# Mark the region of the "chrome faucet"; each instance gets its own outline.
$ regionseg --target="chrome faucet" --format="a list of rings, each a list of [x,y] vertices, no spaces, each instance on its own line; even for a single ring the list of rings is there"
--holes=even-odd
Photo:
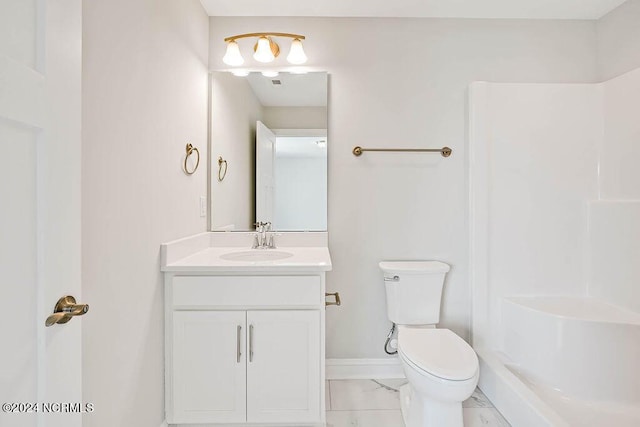
[[[254,236],[254,242],[252,248],[255,249],[276,249],[273,232],[271,230],[271,222],[257,222],[253,224],[256,228],[256,232]]]

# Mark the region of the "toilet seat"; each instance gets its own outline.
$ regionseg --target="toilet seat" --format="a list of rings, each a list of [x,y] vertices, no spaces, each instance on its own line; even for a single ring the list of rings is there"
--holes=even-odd
[[[398,351],[401,357],[418,370],[441,379],[449,381],[465,381],[471,379],[477,374],[479,367],[477,355],[468,343],[448,329],[428,329],[400,326],[398,337]]]

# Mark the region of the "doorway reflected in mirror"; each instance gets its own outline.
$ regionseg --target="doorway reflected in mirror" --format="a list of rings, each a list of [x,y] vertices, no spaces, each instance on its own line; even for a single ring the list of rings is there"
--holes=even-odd
[[[274,230],[285,231],[307,230],[312,231],[322,231],[327,229],[327,138],[325,129],[301,129],[271,130],[259,121],[257,127],[256,150],[256,222],[270,222]]]

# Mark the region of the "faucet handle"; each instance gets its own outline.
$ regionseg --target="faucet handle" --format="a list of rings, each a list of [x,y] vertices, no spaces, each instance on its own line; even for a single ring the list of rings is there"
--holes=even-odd
[[[271,249],[275,249],[277,248],[275,244],[275,236],[280,236],[283,234],[281,233],[277,233],[272,231],[267,235],[267,239],[266,243],[268,248]]]
[[[254,239],[253,238],[253,242],[252,249],[256,249],[260,247],[260,234],[257,232],[252,234]]]

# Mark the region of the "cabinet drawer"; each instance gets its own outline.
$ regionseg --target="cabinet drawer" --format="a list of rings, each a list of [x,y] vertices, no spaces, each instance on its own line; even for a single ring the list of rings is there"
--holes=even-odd
[[[187,306],[299,306],[323,305],[324,298],[321,294],[321,281],[320,276],[175,276],[172,285],[174,307]]]

